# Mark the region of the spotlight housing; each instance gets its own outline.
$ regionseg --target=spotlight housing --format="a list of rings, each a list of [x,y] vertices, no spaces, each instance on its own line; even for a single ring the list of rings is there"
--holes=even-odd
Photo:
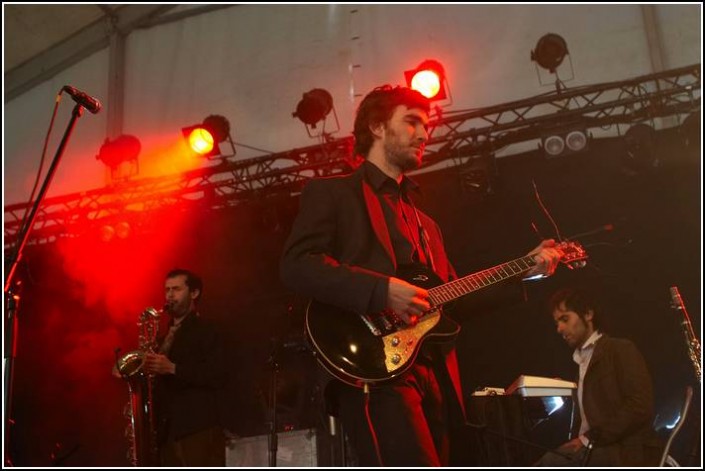
[[[328,114],[333,110],[333,99],[330,93],[326,90],[318,88],[314,88],[308,92],[304,93],[302,99],[298,104],[295,112],[291,115],[298,118],[305,124],[310,126],[315,129],[317,123],[325,119]]]
[[[440,62],[432,59],[427,59],[414,69],[408,70],[404,72],[406,82],[408,87],[419,92],[431,101],[443,100],[448,97],[446,74],[444,68]]]
[[[535,48],[531,53],[531,60],[537,62],[538,65],[552,73],[556,73],[556,68],[560,66],[568,52],[566,41],[560,35],[553,33],[548,33],[540,38]]]
[[[229,121],[224,117],[220,115],[209,115],[199,124],[189,126],[182,128],[182,134],[191,149],[196,153],[205,157],[213,157],[222,155],[220,144],[226,141],[230,141],[234,156],[235,153],[230,134],[231,130]]]

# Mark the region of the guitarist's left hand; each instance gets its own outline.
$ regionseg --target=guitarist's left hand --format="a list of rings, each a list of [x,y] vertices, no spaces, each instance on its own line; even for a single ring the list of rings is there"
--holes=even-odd
[[[556,242],[552,239],[544,240],[527,255],[531,255],[538,264],[525,274],[525,279],[540,276],[546,277],[552,275],[556,268],[563,254],[556,246]]]

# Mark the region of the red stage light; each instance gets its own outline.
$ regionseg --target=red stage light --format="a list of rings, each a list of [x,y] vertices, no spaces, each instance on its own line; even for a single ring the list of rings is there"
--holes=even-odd
[[[182,133],[184,137],[193,151],[198,154],[207,157],[211,157],[218,156],[222,154],[219,144],[230,139],[230,125],[228,121],[225,117],[218,115],[210,115],[204,119],[202,123],[182,128]]]
[[[407,84],[411,88],[418,91],[430,100],[442,100],[447,98],[446,83],[446,79],[443,66],[437,61],[433,60],[424,60],[417,68],[410,70],[404,72]]]
[[[201,155],[209,154],[214,149],[214,140],[212,134],[206,129],[202,127],[194,127],[188,134],[188,139],[189,145],[193,151]]]

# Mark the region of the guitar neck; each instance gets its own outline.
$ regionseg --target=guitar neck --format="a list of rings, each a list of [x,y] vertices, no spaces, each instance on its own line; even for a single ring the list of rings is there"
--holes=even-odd
[[[428,290],[433,305],[439,306],[471,293],[477,291],[526,272],[536,265],[536,263],[532,256],[525,256],[473,274],[452,281]]]

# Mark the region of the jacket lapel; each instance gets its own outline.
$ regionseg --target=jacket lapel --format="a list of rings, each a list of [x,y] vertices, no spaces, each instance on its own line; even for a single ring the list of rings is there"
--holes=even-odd
[[[388,230],[380,203],[378,198],[369,184],[362,178],[361,180],[364,198],[371,221],[373,229],[379,241],[382,245],[393,263],[394,268],[396,271],[397,264]]]
[[[605,355],[604,351],[605,347],[605,343],[602,341],[606,338],[606,334],[602,333],[602,337],[599,338],[595,344],[593,353],[585,375],[586,379],[590,373],[595,365],[600,363]]]

